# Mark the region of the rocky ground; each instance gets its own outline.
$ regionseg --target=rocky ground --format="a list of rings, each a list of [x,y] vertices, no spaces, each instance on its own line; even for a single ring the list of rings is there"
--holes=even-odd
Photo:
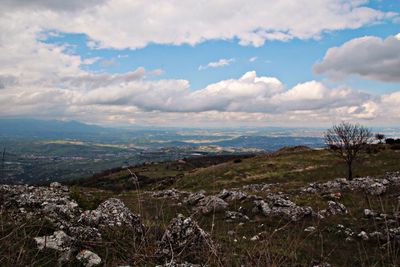
[[[350,264],[364,266],[397,266],[400,262],[398,257],[400,241],[400,172],[392,172],[383,176],[357,178],[351,181],[341,178],[323,182],[315,182],[286,190],[283,184],[253,184],[216,191],[202,191],[192,192],[174,189],[155,191],[136,191],[117,194],[102,201],[96,209],[86,210],[77,203],[83,200],[70,193],[70,188],[54,182],[47,187],[0,185],[1,214],[2,266],[22,263],[25,255],[25,263],[35,260],[35,265],[84,266],[156,266],[291,266],[341,266]],[[25,240],[19,252],[10,252],[12,238],[34,221],[42,221],[38,235],[25,234]],[[18,259],[5,259],[7,253]],[[40,236],[44,227],[48,232]],[[342,255],[343,259],[337,260],[338,255]],[[346,260],[349,255],[355,258]],[[82,191],[83,195],[91,193]]]

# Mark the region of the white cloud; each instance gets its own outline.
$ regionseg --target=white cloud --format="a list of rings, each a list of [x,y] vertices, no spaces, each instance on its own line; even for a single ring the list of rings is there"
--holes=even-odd
[[[25,115],[42,117],[78,119],[84,121],[104,123],[129,123],[189,126],[198,125],[218,126],[218,124],[245,125],[279,124],[288,125],[299,124],[315,125],[319,123],[329,123],[343,119],[368,120],[378,120],[383,118],[387,121],[395,121],[399,119],[398,110],[400,98],[396,93],[376,98],[362,92],[343,87],[329,88],[317,81],[304,82],[288,89],[277,79],[273,77],[258,76],[254,71],[247,72],[241,78],[224,80],[210,84],[202,89],[193,91],[187,80],[144,80],[146,73],[145,69],[139,69],[132,73],[108,76],[104,74],[94,74],[76,77],[66,77],[60,80],[62,88],[51,86],[32,85],[28,87],[16,84],[2,90],[0,97],[0,104],[3,108],[0,112],[1,116],[21,116]]]
[[[259,58],[256,56],[251,57],[249,58],[249,62],[254,62]]]
[[[314,71],[317,73],[325,73],[334,79],[340,79],[350,75],[357,75],[367,79],[391,82],[396,82],[400,81],[400,38],[395,36],[390,36],[383,40],[377,37],[367,36],[350,40],[339,47],[331,48],[327,51],[323,60],[314,65]]]
[[[82,61],[82,64],[85,65],[90,65],[95,63],[101,59],[100,57],[90,57],[92,58],[87,58]]]
[[[219,59],[219,60],[214,62],[210,62],[206,65],[200,65],[198,68],[198,70],[204,70],[210,68],[214,68],[226,66],[230,65],[231,63],[235,61],[236,60],[232,58],[230,59]]]
[[[28,27],[38,27],[38,30],[51,29],[71,33],[83,33],[88,36],[93,47],[109,47],[121,49],[128,48],[142,48],[150,43],[179,45],[184,44],[194,45],[207,40],[239,40],[240,44],[245,45],[262,46],[266,40],[276,40],[285,41],[295,38],[304,39],[319,38],[322,33],[338,30],[359,28],[364,25],[395,17],[396,13],[384,12],[365,6],[366,1],[352,0],[322,0],[318,1],[300,0],[296,1],[288,0],[225,1],[221,0],[211,1],[178,1],[174,0],[164,1],[133,1],[119,0],[97,1],[15,1],[7,0],[2,2],[1,13],[7,14],[14,23],[24,23]]]
[[[223,80],[194,91],[187,80],[168,79],[152,80],[148,77],[162,74],[162,70],[147,70],[140,68],[123,74],[91,73],[83,70],[82,65],[93,64],[98,58],[83,59],[79,56],[68,53],[69,46],[41,43],[42,34],[66,33],[85,33],[93,47],[130,48],[140,48],[150,43],[167,44],[195,44],[208,40],[238,40],[240,44],[260,46],[267,40],[280,40],[318,38],[323,32],[358,27],[385,19],[394,15],[363,7],[364,1],[323,0],[319,1],[255,1],[251,3],[240,1],[209,1],[205,2],[173,1],[151,2],[112,0],[101,2],[71,1],[65,4],[58,1],[16,1],[2,1],[0,9],[0,102],[0,116],[24,116],[63,119],[76,119],[89,122],[110,123],[127,123],[169,125],[212,125],[243,124],[252,125],[279,124],[283,125],[329,123],[338,118],[366,120],[384,119],[388,122],[399,120],[398,97],[396,93],[375,97],[346,87],[330,88],[317,81],[309,81],[287,89],[276,77],[257,76],[254,71],[247,72],[242,77]],[[211,62],[209,67],[216,67],[230,62]]]

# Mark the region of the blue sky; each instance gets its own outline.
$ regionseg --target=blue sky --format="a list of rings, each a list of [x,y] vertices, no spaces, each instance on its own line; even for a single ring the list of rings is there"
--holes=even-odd
[[[203,42],[197,45],[161,45],[151,44],[144,48],[136,49],[98,49],[89,48],[87,44],[88,40],[87,36],[83,34],[73,34],[59,33],[59,36],[49,36],[44,42],[48,43],[72,45],[70,53],[79,55],[85,58],[100,57],[99,61],[91,65],[86,66],[85,69],[96,72],[124,73],[143,66],[147,69],[161,69],[165,72],[158,78],[185,79],[189,80],[194,90],[203,88],[209,84],[225,79],[237,78],[250,69],[256,70],[258,74],[277,77],[283,81],[287,87],[291,87],[298,83],[313,79],[321,80],[326,78],[322,75],[317,75],[312,71],[312,67],[315,62],[322,59],[329,48],[338,46],[351,39],[368,35],[377,36],[383,38],[400,33],[400,24],[385,21],[356,29],[324,33],[320,39],[301,40],[297,39],[285,42],[279,41],[270,41],[261,47],[245,46],[240,45],[237,40],[212,40]],[[398,83],[382,83],[374,81],[367,81],[353,77],[347,80],[350,85],[373,93],[377,90],[381,92],[398,90]],[[222,58],[236,59],[231,65],[222,67],[203,70],[198,69],[200,65],[205,65],[210,62],[217,61]],[[388,10],[400,10],[400,2],[387,4],[371,2],[371,6],[376,6]],[[248,60],[253,57],[258,57],[253,63]]]
[[[395,69],[400,65],[397,36],[400,32],[400,1],[325,0],[318,2],[303,0],[295,3],[288,1],[258,1],[248,4],[238,1],[192,2],[157,1],[129,3],[117,0],[58,3],[36,0],[28,3],[8,1],[1,7],[3,35],[7,37],[0,70],[0,99],[6,102],[15,101],[16,107],[0,116],[33,116],[43,118],[74,119],[103,124],[161,124],[183,126],[189,124],[210,125],[228,121],[234,125],[257,126],[282,125],[282,120],[287,120],[287,127],[311,122],[303,114],[317,118],[315,124],[325,124],[342,120],[353,120],[368,124],[398,125],[397,109],[386,110],[388,106],[396,107],[400,98],[398,73]],[[338,47],[335,57],[324,58],[333,47]],[[393,114],[389,119],[378,119],[383,112]],[[39,103],[39,94],[47,103]],[[51,101],[55,105],[46,107]],[[21,95],[28,99],[20,100]],[[240,79],[245,73],[247,78]]]

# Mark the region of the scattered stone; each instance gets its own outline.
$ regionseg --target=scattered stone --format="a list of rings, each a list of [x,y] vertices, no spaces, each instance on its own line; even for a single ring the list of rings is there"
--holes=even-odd
[[[249,217],[239,212],[231,211],[226,211],[225,214],[225,219],[236,221],[245,220],[243,221],[248,221],[249,219]]]
[[[251,238],[249,239],[252,241],[256,241],[260,240],[260,237],[257,233],[257,235],[255,235]]]
[[[226,233],[230,236],[234,236],[236,233],[237,232],[231,230]]]
[[[340,200],[342,196],[340,192],[332,192],[331,194],[330,192],[330,196],[332,199],[339,200]]]
[[[200,191],[195,193],[193,193],[186,197],[183,201],[184,204],[194,206],[192,205],[196,205],[201,199],[205,198],[205,191],[203,190]]]
[[[386,192],[386,186],[381,183],[376,182],[368,186],[368,188],[366,190],[367,193],[371,195],[381,195]]]
[[[341,224],[338,224],[337,227],[338,231],[336,232],[339,234],[343,234],[347,237],[351,237],[354,236],[354,232],[349,228],[345,228],[345,226]]]
[[[384,240],[385,238],[384,234],[378,231],[374,231],[374,232],[369,233],[369,235],[372,239],[373,238],[381,240]]]
[[[310,226],[306,228],[303,230],[306,232],[312,232],[316,230],[317,229],[313,226]]]
[[[76,259],[83,263],[84,266],[86,267],[90,267],[99,265],[101,262],[101,258],[95,253],[89,250],[85,249],[85,250],[80,251],[76,257]]]
[[[349,237],[350,237],[354,236],[354,232],[351,230],[353,229],[347,228],[344,230],[345,235]]]
[[[260,212],[266,216],[281,216],[292,221],[298,221],[304,217],[312,215],[313,211],[311,207],[304,207],[298,206],[290,200],[286,199],[279,195],[271,194],[266,197],[268,203],[263,200],[257,200],[254,202],[255,204],[254,212]]]
[[[158,191],[152,193],[152,197],[159,198],[166,198],[179,199],[181,195],[186,194],[188,194],[188,192],[182,191],[177,190],[173,188],[174,189],[170,189]]]
[[[312,260],[310,264],[310,267],[330,267],[332,266],[328,263],[323,261],[316,260]]]
[[[378,178],[368,177],[356,178],[353,180],[349,181],[343,178],[338,178],[334,180],[323,183],[311,183],[307,186],[302,188],[302,192],[307,193],[330,192],[339,192],[343,190],[364,190],[367,194],[376,195],[380,195],[386,192],[387,186],[400,184],[400,174],[398,171],[393,173],[387,173],[385,178]]]
[[[387,234],[391,240],[393,240],[399,243],[400,243],[400,227],[396,227],[398,228],[390,228],[387,232]]]
[[[369,240],[369,236],[368,235],[365,231],[361,231],[357,236],[363,240],[365,241]]]
[[[240,201],[245,200],[248,196],[247,194],[241,191],[229,190],[223,189],[218,195],[218,197],[224,200],[234,201],[236,200]]]
[[[332,201],[328,201],[328,208],[320,211],[318,214],[320,218],[325,218],[329,216],[339,215],[343,214],[347,214],[348,212],[345,206],[342,204],[338,202]]]
[[[271,190],[274,186],[278,186],[280,184],[278,183],[260,183],[258,184],[251,184],[242,186],[242,189],[254,192],[267,192]]]
[[[194,264],[188,262],[178,263],[174,261],[169,261],[171,262],[166,263],[163,265],[158,265],[155,267],[205,267],[208,265],[204,265]]]
[[[375,217],[379,215],[375,212],[369,209],[364,209],[364,216],[367,217]]]
[[[73,240],[72,238],[68,236],[65,232],[61,231],[56,231],[52,234],[54,235],[39,237],[35,237],[34,239],[36,242],[39,250],[41,250],[45,248],[53,249],[59,251],[70,251]]]
[[[268,216],[270,215],[271,211],[271,209],[269,205],[263,200],[256,200],[255,202],[254,200],[255,206],[255,208],[253,210],[255,213],[260,212],[265,215]]]

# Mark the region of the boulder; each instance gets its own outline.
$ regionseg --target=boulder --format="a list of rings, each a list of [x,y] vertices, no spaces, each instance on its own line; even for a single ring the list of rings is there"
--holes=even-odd
[[[293,202],[289,200],[282,197],[281,195],[271,194],[266,197],[267,202],[263,200],[257,200],[253,203],[255,203],[255,207],[254,211],[258,211],[267,216],[281,216],[289,220],[294,221],[298,221],[304,217],[311,215],[314,213],[311,207],[302,207],[297,205]]]
[[[303,230],[306,232],[313,232],[317,229],[313,226],[310,226],[306,228]]]
[[[317,214],[321,217],[319,218],[325,218],[329,216],[337,215],[346,214],[348,213],[347,208],[342,204],[338,202],[333,201],[329,201],[327,202],[328,206],[327,209],[322,210]]]
[[[379,216],[378,213],[369,209],[364,209],[364,216],[366,217],[370,217],[368,218],[373,217]]]
[[[381,183],[375,182],[367,187],[366,192],[371,195],[381,195],[386,192],[386,186]]]
[[[225,200],[233,201],[237,200],[240,201],[244,200],[248,197],[247,194],[241,191],[237,190],[229,190],[223,189],[217,196],[222,199]]]
[[[365,231],[361,231],[357,236],[363,240],[365,241],[369,240],[369,236],[368,235]]]
[[[52,235],[48,236],[36,237],[34,239],[36,242],[38,249],[41,250],[45,248],[47,248],[59,251],[69,251],[73,242],[73,239],[64,232],[62,231],[55,231]]]
[[[189,258],[192,256],[199,255],[203,252],[208,254],[215,249],[212,241],[207,233],[202,229],[198,225],[192,218],[183,216],[180,213],[176,218],[172,219],[163,236],[159,244],[155,255],[170,259],[179,255],[183,258]]]
[[[248,221],[249,219],[249,217],[239,212],[233,211],[226,211],[225,214],[225,219],[235,221]]]
[[[201,199],[193,210],[200,213],[204,214],[208,214],[212,212],[219,212],[224,210],[228,208],[228,203],[226,202],[222,199],[218,197],[214,196],[208,196]]]
[[[76,259],[80,261],[85,267],[91,267],[99,265],[101,262],[101,258],[95,253],[89,250],[85,249],[81,251],[80,251],[76,257]]]
[[[193,193],[186,197],[183,201],[184,204],[194,206],[192,205],[196,205],[201,199],[205,198],[205,191],[201,190],[203,191],[201,191],[194,193]]]
[[[121,200],[114,198],[110,198],[99,205],[96,210],[85,211],[80,217],[79,222],[89,226],[102,228],[117,227],[128,227],[135,230],[134,231],[138,234],[142,235],[144,232],[144,225],[142,224],[140,216],[132,213],[125,205]]]

